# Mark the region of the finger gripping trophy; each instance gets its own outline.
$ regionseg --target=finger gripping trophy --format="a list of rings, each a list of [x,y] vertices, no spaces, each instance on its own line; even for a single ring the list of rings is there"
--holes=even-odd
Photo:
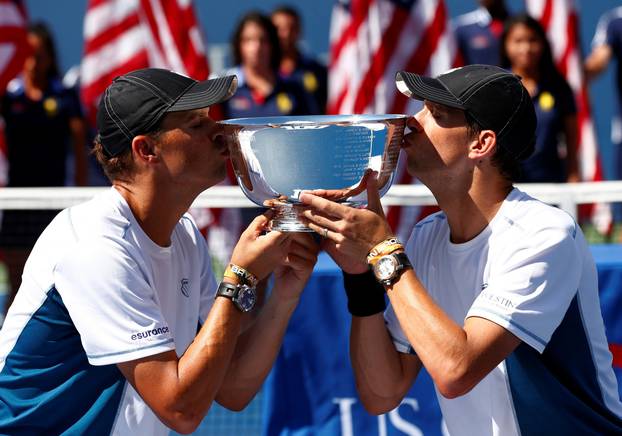
[[[319,191],[323,197],[356,207],[364,206],[367,202],[365,187],[368,177],[376,175],[381,196],[385,194],[391,186],[399,155],[406,119],[404,115],[330,115],[242,118],[222,121],[225,131],[225,136],[237,180],[244,194],[255,204],[273,208],[276,212],[271,224],[271,229],[289,232],[311,232],[298,216],[303,207],[297,199],[302,191]]]

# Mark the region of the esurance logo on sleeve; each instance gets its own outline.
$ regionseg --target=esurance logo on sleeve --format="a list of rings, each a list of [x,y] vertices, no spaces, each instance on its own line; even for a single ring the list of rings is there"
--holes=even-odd
[[[168,326],[165,326],[134,333],[130,336],[132,341],[155,340],[159,339],[163,336],[168,337],[170,336],[170,331]]]

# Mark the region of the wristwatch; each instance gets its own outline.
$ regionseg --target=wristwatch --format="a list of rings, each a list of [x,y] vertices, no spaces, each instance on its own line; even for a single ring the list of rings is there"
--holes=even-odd
[[[399,253],[394,253],[382,256],[377,260],[373,266],[373,272],[376,279],[382,284],[386,286],[393,284],[403,271],[407,269],[412,269],[412,266],[407,256],[403,251]]]
[[[231,299],[235,306],[242,312],[248,312],[253,309],[256,302],[256,288],[243,284],[233,284],[225,282],[221,282],[218,288],[216,295],[217,297],[219,296]]]

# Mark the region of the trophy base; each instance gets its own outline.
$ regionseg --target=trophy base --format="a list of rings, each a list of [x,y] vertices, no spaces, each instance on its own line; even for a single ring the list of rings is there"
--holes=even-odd
[[[299,218],[300,213],[306,209],[306,207],[289,203],[277,202],[273,202],[271,206],[275,213],[275,217],[271,220],[270,225],[271,230],[274,230],[284,232],[315,232],[300,220],[300,216]]]

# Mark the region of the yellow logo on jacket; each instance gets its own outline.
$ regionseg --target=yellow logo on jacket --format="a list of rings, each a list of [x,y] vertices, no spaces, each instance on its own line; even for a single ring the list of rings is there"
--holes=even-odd
[[[539,105],[541,109],[548,112],[549,111],[553,108],[555,104],[555,100],[553,96],[548,92],[545,91],[540,95],[539,100]]]
[[[58,103],[56,99],[52,97],[47,97],[43,102],[43,107],[48,117],[53,117],[57,114],[58,110]]]
[[[291,99],[286,92],[282,92],[278,94],[277,93],[276,102],[278,110],[282,113],[287,114],[291,112],[293,108],[293,104]]]
[[[310,92],[314,92],[317,90],[318,86],[318,81],[315,75],[311,72],[308,71],[304,73],[303,78],[303,84],[306,91]]]

